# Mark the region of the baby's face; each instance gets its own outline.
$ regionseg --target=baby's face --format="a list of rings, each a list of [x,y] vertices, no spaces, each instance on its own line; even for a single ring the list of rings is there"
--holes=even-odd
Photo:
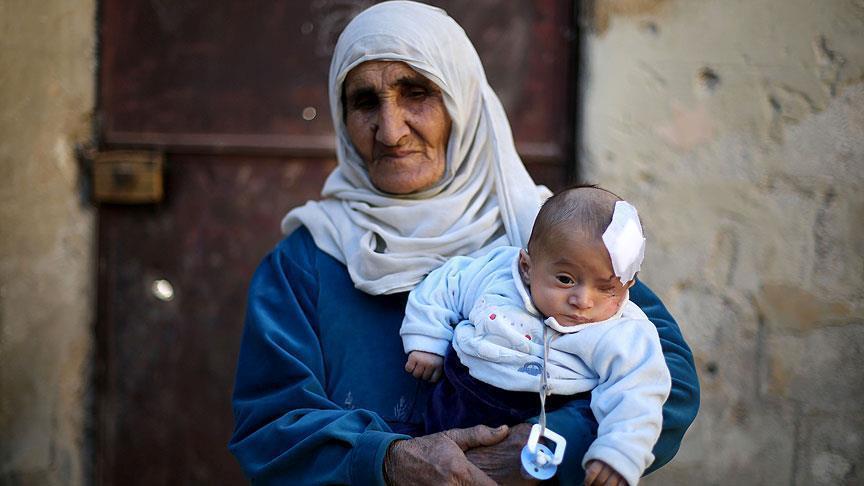
[[[602,241],[588,241],[573,234],[558,231],[556,236],[550,236],[545,244],[537,245],[536,253],[529,256],[524,250],[520,256],[520,270],[536,307],[545,316],[554,318],[564,327],[606,320],[617,312],[632,281],[624,285],[614,273],[608,252]]]

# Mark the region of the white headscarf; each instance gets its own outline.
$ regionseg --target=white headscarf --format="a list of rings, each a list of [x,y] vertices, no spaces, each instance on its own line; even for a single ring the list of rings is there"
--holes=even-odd
[[[302,225],[308,228],[319,248],[346,265],[356,288],[373,295],[410,291],[424,276],[451,257],[461,255],[475,256],[501,245],[525,246],[541,202],[550,195],[546,187],[536,186],[516,153],[509,124],[500,102],[488,84],[479,57],[462,28],[441,9],[407,1],[389,1],[371,7],[354,18],[339,37],[331,63],[329,78],[330,109],[337,137],[338,166],[324,184],[321,201],[313,201],[289,212],[281,223],[285,235]],[[347,136],[340,93],[346,76],[358,64],[374,60],[402,61],[442,89],[445,106],[452,119],[445,174],[433,187],[405,197],[381,192],[371,182],[365,165]]]

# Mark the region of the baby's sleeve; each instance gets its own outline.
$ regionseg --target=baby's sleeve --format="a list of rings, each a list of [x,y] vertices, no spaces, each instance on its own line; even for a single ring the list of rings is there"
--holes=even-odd
[[[453,327],[464,319],[462,310],[464,298],[463,282],[465,281],[473,259],[466,257],[457,257],[451,259],[439,268],[433,271],[416,287],[409,294],[405,315],[400,331],[405,353],[417,350],[445,356],[453,335]]]
[[[610,465],[625,478],[630,486],[636,485],[643,472],[654,460],[652,449],[660,434],[662,423],[662,407],[670,392],[671,380],[655,327],[648,320],[628,319],[611,327],[598,342],[592,357],[592,365],[598,373],[600,382],[592,392],[591,408],[598,421],[597,439],[592,443],[583,459],[583,467],[591,460],[600,460]]]

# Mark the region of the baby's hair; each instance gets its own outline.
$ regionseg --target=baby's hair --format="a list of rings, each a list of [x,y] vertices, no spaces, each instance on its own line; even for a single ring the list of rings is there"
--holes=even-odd
[[[596,185],[586,185],[573,186],[563,190],[550,197],[542,206],[535,221],[528,244],[528,252],[532,255],[532,248],[538,249],[546,244],[549,238],[561,231],[573,232],[588,240],[601,240],[603,234],[611,222],[616,202],[623,200],[613,193]]]

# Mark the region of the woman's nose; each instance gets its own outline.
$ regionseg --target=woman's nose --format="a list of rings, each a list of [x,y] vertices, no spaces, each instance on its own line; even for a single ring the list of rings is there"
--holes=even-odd
[[[588,309],[593,307],[593,301],[590,296],[588,291],[584,287],[578,286],[573,288],[573,290],[568,297],[568,303],[580,309]]]
[[[410,129],[406,123],[404,110],[396,103],[386,99],[380,106],[379,113],[378,127],[375,135],[376,141],[386,146],[398,146],[406,137],[410,133]]]

